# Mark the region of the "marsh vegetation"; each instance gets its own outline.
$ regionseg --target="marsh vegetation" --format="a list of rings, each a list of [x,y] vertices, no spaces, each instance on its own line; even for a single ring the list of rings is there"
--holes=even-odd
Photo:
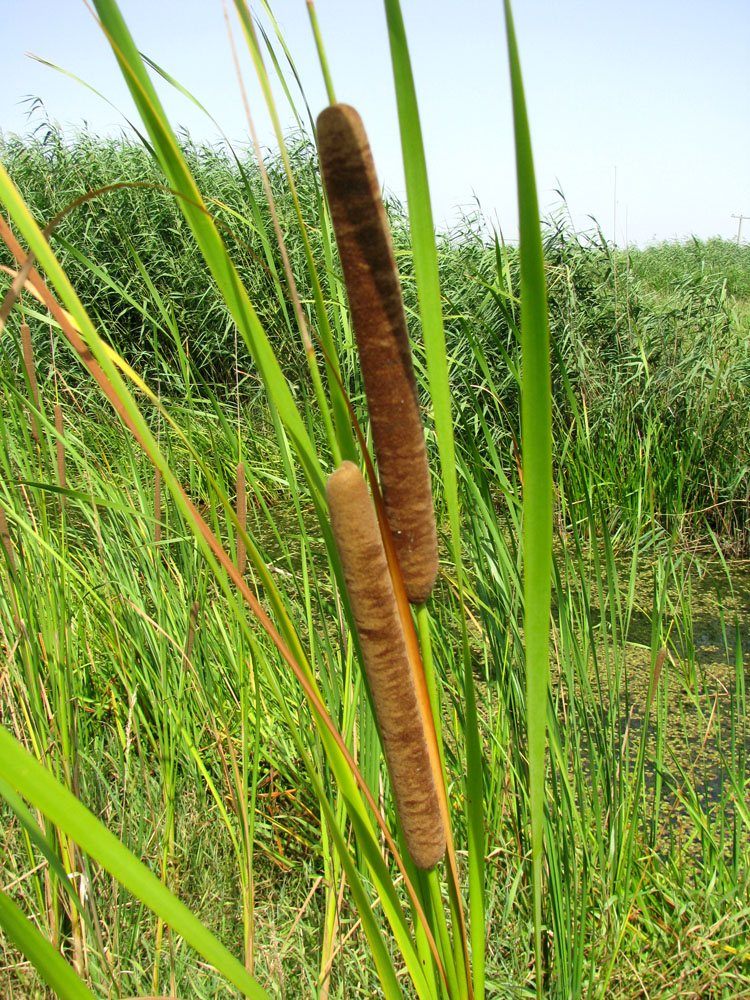
[[[184,189],[141,144],[87,134],[65,138],[43,120],[31,135],[0,140],[3,169],[41,228],[62,211],[49,243],[73,287],[103,343],[95,359],[110,386],[132,370],[131,393],[102,394],[53,315],[26,286],[0,337],[0,717],[4,728],[190,910],[205,938],[120,859],[84,850],[59,813],[25,805],[8,774],[0,775],[0,887],[98,996],[258,997],[206,942],[215,934],[272,997],[466,996],[472,983],[494,997],[532,996],[536,988],[526,677],[519,251],[477,215],[435,238],[450,392],[443,395],[423,335],[424,308],[412,219],[396,200],[386,199],[422,405],[439,543],[439,573],[434,592],[415,619],[441,742],[459,888],[467,902],[473,976],[465,967],[450,881],[407,867],[404,879],[299,678],[317,692],[392,831],[398,830],[389,783],[319,484],[340,457],[358,459],[336,380],[370,440],[362,379],[314,143],[302,133],[285,137],[288,168],[278,153],[266,157],[268,189],[251,154],[182,140],[175,155],[194,179],[255,313],[217,266]],[[541,926],[545,991],[553,997],[750,997],[750,836],[747,687],[750,508],[750,247],[716,240],[624,250],[568,225],[564,205],[542,225],[550,325],[554,541]],[[18,998],[52,995],[8,936],[1,938],[0,994]],[[295,671],[239,592],[229,566],[247,560],[242,578],[300,668]],[[453,481],[446,475],[440,425],[448,413],[454,433]],[[5,296],[18,265],[6,240],[0,290]],[[300,314],[313,337],[314,366],[300,336]],[[207,532],[225,548],[227,563],[209,546]],[[273,234],[277,217],[288,265]]]

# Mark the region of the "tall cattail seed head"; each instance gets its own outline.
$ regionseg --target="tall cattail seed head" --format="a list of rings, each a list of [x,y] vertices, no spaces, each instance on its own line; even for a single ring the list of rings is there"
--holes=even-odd
[[[412,604],[424,603],[432,590],[438,570],[437,541],[430,479],[417,390],[400,285],[388,225],[367,137],[358,113],[347,105],[332,105],[319,115],[317,125],[321,166],[349,300],[361,364],[382,491],[407,595]]]

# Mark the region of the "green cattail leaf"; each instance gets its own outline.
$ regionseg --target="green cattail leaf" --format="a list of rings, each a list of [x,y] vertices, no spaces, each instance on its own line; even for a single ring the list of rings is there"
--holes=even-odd
[[[270,398],[278,410],[296,447],[313,489],[322,494],[323,480],[318,459],[272,347],[245,290],[185,161],[176,138],[167,120],[140,54],[116,4],[111,0],[95,0],[96,9],[137,107],[152,141],[156,156],[167,177],[169,185],[178,195],[178,204],[192,231],[215,281],[258,368]]]
[[[94,995],[59,953],[24,914],[5,891],[0,889],[0,926],[5,934],[31,963],[59,1000],[96,1000]]]
[[[541,918],[541,885],[545,788],[546,727],[548,706],[550,608],[552,561],[552,456],[550,342],[543,251],[530,134],[514,27],[509,0],[505,0],[505,9],[514,121],[519,209],[521,288],[522,392],[523,526],[527,720],[530,793],[537,995],[542,992]]]
[[[385,0],[386,11],[398,108],[412,245],[433,416],[440,457],[441,480],[449,517],[452,551],[463,612],[463,574],[461,554],[461,523],[449,375],[438,270],[437,251],[423,143],[413,76],[399,0]],[[462,651],[466,721],[466,794],[469,846],[469,907],[473,970],[472,983],[476,997],[485,996],[484,953],[485,948],[484,859],[485,853],[482,760],[475,695],[465,616],[462,612]]]
[[[0,729],[0,776],[56,826],[74,840],[80,848],[109,872],[126,888],[163,919],[245,996],[254,1000],[268,1000],[268,994],[225,947],[158,878],[130,853],[116,837],[68,790],[62,785],[4,729]],[[76,996],[89,996],[88,992]]]

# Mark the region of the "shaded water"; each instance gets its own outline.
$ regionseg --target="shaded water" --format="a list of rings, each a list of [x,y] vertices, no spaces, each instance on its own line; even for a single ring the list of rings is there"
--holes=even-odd
[[[653,843],[671,842],[691,848],[712,838],[729,849],[737,813],[747,807],[750,776],[750,730],[745,693],[750,686],[750,563],[706,564],[682,558],[666,573],[659,564],[639,569],[630,590],[630,564],[617,562],[617,579],[624,614],[614,613],[606,579],[591,591],[592,633],[589,679],[593,690],[601,693],[604,725],[619,736],[619,755],[627,774],[635,774],[645,722],[648,726],[643,764],[647,804],[645,818],[653,824]],[[656,682],[649,711],[647,707],[652,680]]]

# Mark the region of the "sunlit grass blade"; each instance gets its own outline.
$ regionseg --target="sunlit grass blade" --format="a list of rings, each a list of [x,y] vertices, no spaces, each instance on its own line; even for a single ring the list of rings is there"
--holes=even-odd
[[[244,968],[204,926],[163,884],[159,879],[131,854],[115,836],[111,833],[4,729],[0,729],[0,776],[59,828],[67,833],[77,844],[163,919],[246,996],[255,1000],[268,1000],[268,995]]]
[[[0,925],[8,939],[12,941],[37,970],[59,1000],[94,1000],[94,995],[57,951],[15,904],[6,892],[0,889]]]
[[[546,733],[549,679],[549,644],[552,558],[552,465],[551,386],[546,282],[531,142],[517,45],[509,0],[504,0],[513,108],[519,211],[521,292],[523,513],[524,586],[526,664],[526,697],[531,815],[537,996],[542,996],[542,954],[541,950],[543,825],[545,792]]]
[[[412,246],[430,391],[445,499],[448,510],[453,557],[462,601],[463,578],[460,537],[460,515],[451,406],[451,397],[434,227],[416,94],[399,0],[386,0],[385,4],[399,117]],[[462,646],[466,708],[466,742],[467,764],[466,798],[469,835],[469,899],[471,926],[473,980],[471,986],[477,996],[484,996],[484,842],[482,793],[482,760],[477,721],[475,696],[464,616],[461,614]],[[456,891],[459,886],[449,831],[449,852]],[[464,937],[463,914],[459,904],[459,931]],[[465,959],[468,967],[468,948],[465,942]]]
[[[322,495],[322,481],[319,462],[273,350],[218,232],[207,211],[202,197],[186,164],[176,139],[167,121],[142,59],[115,3],[110,0],[96,0],[96,9],[137,107],[146,126],[161,166],[167,177],[171,188],[178,193],[180,207],[194,234],[199,247],[246,344],[262,375],[266,388],[290,433],[312,484]]]
[[[255,29],[246,4],[240,0],[235,0],[235,6],[265,99],[267,109],[271,117],[280,154],[284,167],[298,222],[298,231],[301,238],[308,272],[312,288],[319,339],[332,370],[329,380],[331,391],[331,407],[336,430],[336,443],[332,449],[336,463],[342,458],[356,461],[356,451],[346,401],[338,383],[340,372],[337,352],[334,345],[331,327],[323,296],[323,291],[313,256],[307,229],[308,224],[303,215],[289,158],[273,94]],[[328,405],[323,397],[319,374],[312,344],[307,344],[306,349],[310,362],[312,376],[324,421],[328,420]],[[291,98],[275,61],[275,56],[268,46],[290,102]],[[279,243],[283,254],[283,240],[278,236]]]
[[[319,58],[322,73],[326,88],[329,104],[336,104],[336,98],[327,58],[318,21],[317,14],[313,0],[307,0],[308,13]]]

